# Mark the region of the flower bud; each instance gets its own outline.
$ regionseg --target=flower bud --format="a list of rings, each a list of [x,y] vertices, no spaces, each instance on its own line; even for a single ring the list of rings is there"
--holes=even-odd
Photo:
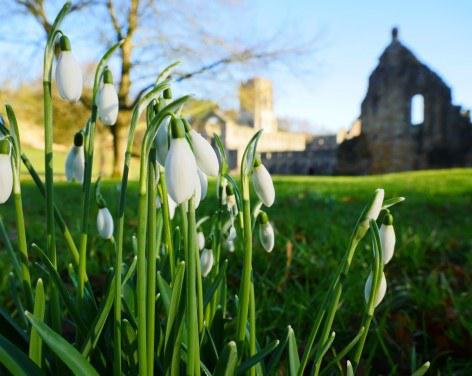
[[[203,277],[206,277],[210,272],[212,268],[214,262],[214,258],[212,250],[210,249],[204,248],[201,254],[200,260],[201,264],[201,272]]]
[[[271,176],[267,170],[264,165],[261,164],[259,160],[255,160],[255,167],[252,176],[252,180],[255,192],[259,198],[263,203],[266,207],[270,207],[274,203],[275,197],[275,191]]]
[[[370,207],[368,211],[367,210],[366,218],[367,222],[371,220],[377,220],[378,217],[382,208],[382,206],[384,198],[384,190],[379,188],[380,189],[376,189],[374,198]]]
[[[187,141],[184,137],[184,132],[182,128],[181,121],[177,119],[173,119],[172,124],[172,138],[169,151],[165,163],[165,171],[169,194],[177,204],[181,204],[191,198],[195,191],[195,184],[197,173],[197,165],[191,149]]]
[[[98,114],[102,122],[106,125],[111,126],[115,124],[118,116],[119,108],[118,96],[115,88],[113,84],[113,80],[111,72],[108,68],[104,72],[104,82],[102,87],[100,90],[98,98]]]
[[[206,139],[204,138],[198,133],[194,130],[192,128],[189,132],[196,160],[199,167],[206,175],[211,176],[217,176],[219,171],[219,164],[217,156],[214,150]]]
[[[112,216],[110,212],[107,207],[99,208],[97,216],[97,229],[100,237],[104,239],[111,239],[113,235],[114,225]]]
[[[377,307],[381,302],[385,296],[386,292],[387,286],[386,278],[384,273],[382,273],[382,274],[379,287],[377,293],[377,295],[374,300],[374,307]],[[369,299],[371,292],[373,275],[371,271],[366,281],[364,292],[365,298],[366,303],[368,304]]]
[[[199,231],[197,234],[197,242],[199,250],[202,250],[205,246],[205,237],[202,231]]]
[[[3,138],[4,139],[0,139],[0,204],[5,203],[11,195],[13,187],[13,170],[11,156],[11,145],[8,140]]]
[[[74,137],[74,144],[68,153],[66,158],[65,165],[65,173],[67,181],[71,182],[76,181],[82,183],[84,178],[85,162],[83,143],[83,134],[79,131]]]
[[[393,224],[393,219],[392,215],[388,213],[385,217],[383,222],[380,228],[379,232],[382,249],[383,264],[387,264],[392,258],[394,253],[396,238],[394,229]]]
[[[195,174],[195,178],[194,182],[195,186],[194,197],[194,205],[195,209],[197,209],[200,203],[202,194],[201,193],[201,189],[200,178],[198,172],[198,166]]]
[[[259,239],[261,244],[266,251],[270,253],[274,247],[274,243],[275,239],[273,227],[269,221],[267,214],[261,210],[258,217],[260,225],[259,226]]]
[[[55,74],[56,83],[59,93],[62,98],[71,102],[77,102],[80,98],[82,91],[83,82],[82,77],[82,73],[79,65],[72,53],[69,39],[65,36],[62,36],[60,40],[60,45],[61,51],[57,62]]]

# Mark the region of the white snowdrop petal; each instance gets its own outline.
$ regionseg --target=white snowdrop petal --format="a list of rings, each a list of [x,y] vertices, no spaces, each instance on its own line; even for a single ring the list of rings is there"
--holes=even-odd
[[[168,135],[168,127],[170,120],[168,116],[159,127],[156,137],[157,161],[163,166],[165,166],[166,158],[169,150]]]
[[[13,186],[13,174],[12,163],[11,158],[9,154],[0,154],[0,205],[6,202],[10,196],[12,192]]]
[[[219,164],[218,159],[216,153],[207,140],[194,130],[193,129],[189,132],[191,139],[193,148],[195,155],[196,160],[199,167],[206,175],[211,176],[217,176],[219,171]]]
[[[169,151],[165,163],[165,171],[169,194],[174,201],[178,204],[180,204],[187,200],[194,194],[197,169],[196,161],[188,143],[184,138],[175,138],[177,139],[172,139]]]
[[[269,172],[267,170],[264,165],[261,164],[254,169],[253,173],[252,178],[254,189],[259,198],[263,203],[266,207],[270,207],[274,203],[275,197],[275,191],[272,179]]]
[[[377,295],[374,301],[374,306],[377,307],[385,297],[387,286],[386,278],[384,273],[382,273],[382,275],[379,288],[377,294]],[[371,271],[366,281],[364,292],[366,304],[368,302],[371,291],[372,285],[372,279],[373,275]]]
[[[224,248],[229,252],[232,253],[235,251],[234,241],[228,240],[226,240],[224,244]]]
[[[101,238],[106,239],[110,239],[113,235],[114,227],[113,218],[108,208],[100,208],[97,215],[97,229],[99,234]]]
[[[72,146],[66,158],[65,165],[65,173],[67,181],[71,182],[74,181],[81,183],[83,182],[85,165],[85,158],[84,153],[83,146]]]
[[[201,267],[201,273],[203,277],[206,277],[210,272],[212,268],[214,261],[213,253],[211,249],[203,249],[200,259]]]
[[[228,233],[227,240],[228,241],[234,241],[236,239],[237,235],[237,234],[236,230],[234,226],[231,226]]]
[[[198,174],[201,187],[201,196],[200,200],[202,200],[206,197],[208,189],[208,179],[205,173],[202,172],[201,169],[198,168]]]
[[[175,212],[177,205],[173,199],[171,198],[169,194],[168,195],[168,201],[169,213],[170,219],[173,219],[175,214]]]
[[[386,264],[392,259],[394,252],[396,239],[393,225],[388,225],[382,224],[382,225],[379,231],[380,235],[380,239],[382,247],[382,251],[383,263]]]
[[[118,96],[115,88],[113,84],[109,83],[105,83],[101,89],[99,93],[98,102],[98,114],[102,122],[106,125],[111,126],[115,124],[118,116],[119,108]]]
[[[195,174],[195,182],[194,201],[194,205],[195,209],[197,209],[200,203],[201,199],[201,189],[200,178],[197,171]]]
[[[274,247],[274,243],[275,239],[274,232],[272,225],[268,222],[269,223],[262,224],[260,225],[259,230],[259,238],[262,245],[265,250],[270,253],[273,249]]]
[[[57,62],[55,74],[56,84],[61,97],[66,100],[73,102],[77,102],[80,98],[82,91],[83,82],[81,69],[71,51],[61,51]]]
[[[199,250],[202,250],[204,248],[205,244],[205,237],[203,233],[204,232],[199,231],[197,234],[197,242]]]
[[[377,189],[375,192],[375,196],[371,206],[368,211],[366,216],[367,220],[377,220],[378,217],[382,208],[382,206],[384,198],[384,190],[382,189]]]

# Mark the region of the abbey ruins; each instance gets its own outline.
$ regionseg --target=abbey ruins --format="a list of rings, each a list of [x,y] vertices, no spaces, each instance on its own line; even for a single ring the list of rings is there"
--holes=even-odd
[[[370,75],[367,93],[362,103],[360,115],[348,131],[341,131],[336,135],[313,136],[302,133],[280,131],[273,107],[271,81],[256,77],[240,86],[240,108],[237,116],[231,116],[217,109],[210,112],[201,120],[200,129],[209,137],[215,133],[220,136],[230,158],[231,167],[237,169],[244,147],[257,129],[265,130],[259,147],[264,164],[274,174],[364,174],[472,165],[472,125],[469,112],[451,103],[451,90],[438,75],[417,59],[413,53],[401,43],[398,37],[398,30],[393,28],[391,42],[380,56],[378,65]]]

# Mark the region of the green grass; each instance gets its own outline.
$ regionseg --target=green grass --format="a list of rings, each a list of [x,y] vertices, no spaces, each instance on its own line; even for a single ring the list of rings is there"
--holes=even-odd
[[[472,217],[472,169],[412,172],[368,177],[275,177],[277,197],[274,206],[267,210],[276,228],[276,249],[269,255],[256,244],[254,260],[259,341],[263,344],[273,337],[281,338],[289,323],[293,326],[301,350],[306,339],[313,317],[347,244],[352,229],[364,205],[377,187],[384,187],[387,197],[404,196],[407,201],[393,208],[397,238],[397,248],[393,259],[385,268],[388,284],[387,296],[376,312],[376,323],[372,325],[364,357],[365,374],[387,374],[394,365],[398,374],[408,374],[413,358],[418,365],[429,359],[434,370],[441,370],[441,374],[469,375],[472,368]],[[359,328],[364,301],[363,294],[364,282],[369,272],[370,252],[368,241],[364,241],[358,249],[334,325],[336,333],[335,349],[340,350]],[[44,246],[44,202],[31,181],[24,181],[23,194],[28,240]],[[113,260],[111,250],[96,235],[95,225],[96,207],[91,214],[92,235],[90,245],[88,269],[94,286],[99,289]],[[73,235],[79,233],[81,186],[59,182],[54,192]],[[130,239],[136,228],[137,196],[135,182],[131,182],[126,215],[125,258],[129,259],[132,255]],[[8,258],[3,245],[0,249],[1,293],[3,304],[11,305],[7,284]],[[242,256],[237,252],[230,255],[230,283],[237,292]],[[106,181],[101,188],[114,214],[118,198],[117,181]],[[16,237],[13,205],[10,201],[0,209],[12,239]],[[210,184],[210,196],[201,205],[197,213],[199,217],[209,213],[214,204],[214,184]],[[58,248],[63,268],[70,259],[58,234]],[[38,256],[33,254],[29,257],[33,260]]]

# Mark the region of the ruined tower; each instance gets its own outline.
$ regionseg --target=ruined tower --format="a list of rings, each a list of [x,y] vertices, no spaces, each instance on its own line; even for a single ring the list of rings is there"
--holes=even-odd
[[[241,123],[250,125],[256,129],[262,129],[266,132],[277,132],[277,120],[273,110],[273,100],[272,81],[262,78],[256,77],[241,84],[239,93],[240,99],[240,119]]]
[[[362,103],[360,119],[362,129],[360,137],[341,143],[338,155],[340,168],[352,173],[378,173],[439,167],[459,166],[467,163],[467,157],[472,145],[472,127],[469,114],[451,103],[451,90],[438,75],[417,59],[413,53],[399,41],[398,28],[393,28],[391,41],[380,57],[379,63],[370,76],[367,93]]]

